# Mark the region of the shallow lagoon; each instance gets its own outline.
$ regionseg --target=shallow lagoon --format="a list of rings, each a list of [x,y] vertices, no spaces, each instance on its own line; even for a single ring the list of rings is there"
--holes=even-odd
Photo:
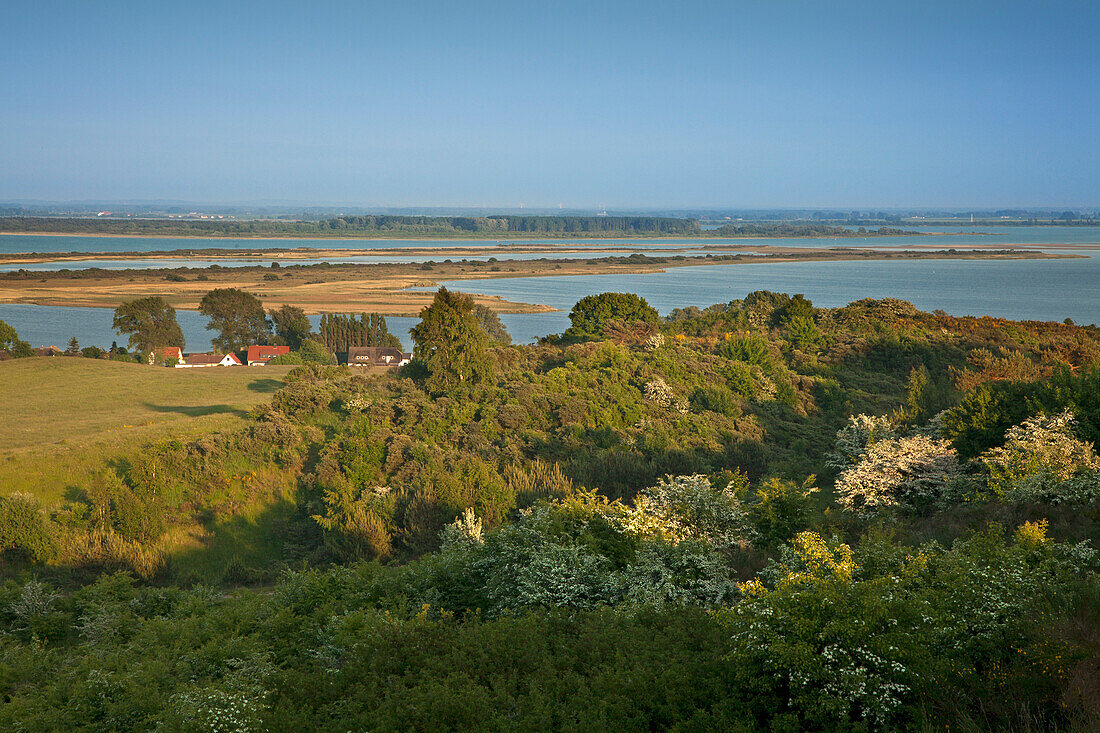
[[[955,315],[992,315],[1010,318],[1061,321],[1068,317],[1081,324],[1100,323],[1100,256],[1079,259],[978,261],[971,260],[848,261],[722,265],[675,268],[663,273],[513,278],[443,283],[450,288],[496,295],[512,300],[549,304],[560,310],[553,313],[502,315],[502,319],[517,342],[525,343],[539,336],[562,331],[568,324],[567,311],[583,296],[606,291],[634,292],[643,296],[664,315],[676,307],[709,305],[742,297],[747,293],[759,289],[804,294],[821,307],[837,307],[863,297],[895,297],[910,301],[923,310],[941,309]],[[0,319],[9,322],[33,345],[54,344],[63,347],[73,334],[84,344],[106,346],[120,338],[111,330],[112,309],[53,307],[0,303]],[[204,329],[205,321],[197,312],[180,311],[178,316],[190,350],[208,350],[210,334]],[[390,317],[390,329],[409,347],[408,330],[417,319]],[[358,311],[352,303],[348,311]]]

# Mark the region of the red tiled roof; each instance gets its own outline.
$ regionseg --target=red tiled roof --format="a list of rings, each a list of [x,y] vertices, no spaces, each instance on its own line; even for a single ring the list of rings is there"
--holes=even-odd
[[[256,362],[265,362],[278,356],[286,354],[290,352],[290,346],[285,346],[252,345],[248,347],[247,360],[249,364]]]

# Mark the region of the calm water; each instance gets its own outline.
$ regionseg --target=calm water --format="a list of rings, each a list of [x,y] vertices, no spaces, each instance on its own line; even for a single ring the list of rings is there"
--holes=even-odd
[[[624,254],[628,251],[598,249],[600,245],[624,246],[638,252],[672,249],[678,254],[705,254],[704,245],[755,244],[796,247],[820,247],[901,248],[917,246],[963,249],[979,246],[1056,248],[1060,245],[1100,245],[1100,227],[1012,227],[988,228],[989,234],[977,234],[963,227],[915,227],[917,231],[955,233],[946,235],[928,234],[923,236],[869,237],[838,240],[794,238],[728,239],[655,239],[567,240],[519,240],[520,244],[548,245],[546,252],[509,252],[502,248],[497,258],[528,259],[590,258]],[[269,248],[342,248],[365,251],[363,255],[281,260],[282,264],[417,262],[448,259],[448,249],[459,247],[508,245],[509,241],[276,239],[232,239],[202,240],[178,238],[88,237],[41,235],[0,235],[0,254],[22,252],[96,252],[155,251],[196,248],[217,248],[231,251]],[[215,260],[199,256],[192,259],[107,260],[90,257],[79,261],[11,264],[0,264],[0,272],[23,269],[37,271],[98,267],[106,269],[150,269],[154,268],[263,265],[268,266],[279,258]],[[370,255],[371,250],[424,248],[438,249],[433,255]],[[583,252],[560,252],[554,248],[579,243],[598,248]],[[465,257],[471,260],[488,260],[492,254]]]
[[[567,312],[580,297],[606,291],[634,292],[643,296],[664,314],[676,307],[726,302],[758,289],[802,293],[819,306],[836,307],[863,297],[898,297],[927,310],[941,309],[956,315],[993,315],[1011,318],[1061,321],[1068,317],[1081,324],[1100,323],[1100,258],[1089,259],[992,261],[954,260],[790,263],[688,267],[655,274],[571,276],[448,282],[446,286],[521,301],[549,304],[561,310],[555,313],[503,315],[502,319],[517,342],[527,342],[539,336],[562,331],[568,324]],[[0,304],[0,319],[14,326],[33,345],[53,344],[63,346],[74,334],[85,345],[108,346],[114,339],[124,343],[111,329],[111,309],[56,307]],[[204,330],[205,319],[193,311],[177,312],[190,350],[208,350],[210,333]],[[389,318],[390,329],[409,347],[408,331],[416,318]]]
[[[35,252],[90,252],[157,251],[197,249],[256,250],[267,248],[333,248],[366,250],[412,248],[445,248],[514,244],[538,244],[561,245],[581,243],[592,245],[627,245],[643,248],[708,244],[757,242],[775,245],[817,247],[829,243],[829,239],[783,238],[738,239],[694,238],[646,239],[551,239],[451,240],[429,239],[216,239],[41,235],[0,235],[0,253]],[[970,244],[1037,245],[1048,244],[1100,244],[1100,227],[989,227],[982,229],[976,227],[905,227],[913,231],[926,232],[924,236],[846,238],[839,241],[852,246],[884,246],[926,244],[949,247]],[[951,236],[936,236],[930,232],[943,232]],[[977,230],[985,234],[971,234]]]
[[[454,281],[446,286],[516,300],[543,303],[566,311],[583,296],[608,291],[633,292],[643,296],[664,315],[673,308],[691,305],[703,306],[729,301],[759,289],[804,294],[820,307],[836,307],[864,297],[894,297],[910,301],[923,310],[941,309],[955,315],[994,315],[1013,319],[1062,320],[1068,317],[1081,324],[1100,323],[1100,257],[1087,259],[978,261],[974,260],[854,261],[799,263],[769,263],[675,268],[660,274],[576,276],[482,280],[475,283]],[[564,312],[558,315],[559,330],[566,321]]]
[[[757,289],[802,293],[822,307],[836,307],[863,297],[898,297],[926,310],[941,309],[956,315],[993,315],[1017,319],[1062,320],[1068,317],[1081,324],[1100,323],[1100,250],[1083,250],[1088,259],[993,261],[955,260],[784,263],[690,267],[644,275],[600,275],[447,282],[448,287],[494,295],[513,300],[547,304],[560,309],[557,313],[502,316],[517,342],[565,330],[568,310],[582,296],[607,291],[638,292],[663,313],[678,307],[726,302]],[[111,330],[112,310],[0,304],[0,319],[12,324],[33,345],[55,344],[62,347],[73,334],[85,345],[107,346],[114,340],[124,341]],[[910,246],[917,244],[959,248],[978,245],[1030,245],[1057,252],[1064,246],[1100,243],[1100,227],[993,227],[994,236],[977,235],[869,238],[843,241],[843,246]],[[0,236],[0,251],[132,250],[203,246],[249,249],[265,246],[336,246],[336,240],[224,240],[210,241],[118,238]],[[206,350],[211,336],[198,313],[181,311],[178,316],[190,350]],[[367,250],[386,247],[465,246],[470,242],[347,240],[338,245]],[[605,244],[628,243],[640,251],[672,245],[697,246],[724,240],[613,240]],[[409,345],[408,330],[415,318],[390,318],[390,329]],[[768,239],[753,243],[820,247],[829,240]],[[433,259],[445,259],[445,250]],[[352,302],[347,309],[359,310]]]
[[[76,336],[83,346],[96,345],[106,349],[114,340],[123,346],[127,346],[127,338],[114,332],[112,328],[113,310],[100,308],[55,307],[13,304],[0,304],[0,319],[14,326],[22,338],[34,345],[55,345],[64,349],[72,335]],[[568,323],[567,317],[560,313],[539,314],[503,314],[502,320],[517,342],[526,343],[540,336],[563,330],[562,322]],[[177,310],[177,316],[187,344],[185,351],[196,352],[211,350],[210,338],[213,334],[205,329],[206,318],[194,311]],[[387,324],[390,331],[400,339],[405,349],[411,350],[409,331],[420,319],[413,317],[387,317]],[[311,320],[316,328],[320,316],[312,316]]]

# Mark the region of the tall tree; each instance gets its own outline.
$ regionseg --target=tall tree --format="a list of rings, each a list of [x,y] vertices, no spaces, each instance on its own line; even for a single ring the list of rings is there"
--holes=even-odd
[[[346,352],[350,347],[369,346],[384,346],[400,348],[401,344],[399,339],[389,332],[384,316],[378,313],[364,314],[357,316],[349,314],[324,314],[321,319],[319,333],[321,342],[335,352]]]
[[[512,345],[512,339],[498,315],[486,305],[474,303],[473,313],[478,323],[488,336],[493,345]]]
[[[72,336],[69,341],[66,349],[64,353],[67,356],[80,356],[80,348],[78,340],[75,336]]]
[[[435,394],[459,393],[469,386],[489,381],[493,375],[493,362],[486,350],[490,340],[473,314],[473,302],[468,296],[441,288],[436,294],[432,304],[421,311],[419,324],[410,330],[414,343],[414,359],[427,373],[425,388]]]
[[[214,347],[223,351],[235,351],[246,349],[249,345],[266,343],[272,336],[262,303],[257,297],[236,288],[223,288],[209,291],[200,302],[199,312],[210,319],[206,329],[216,331],[220,334],[211,341]]]
[[[609,292],[584,297],[575,304],[569,315],[571,325],[564,335],[568,338],[581,339],[599,339],[605,337],[605,328],[612,321],[631,323],[641,322],[648,323],[657,323],[659,319],[657,311],[648,304],[644,298],[634,294]]]
[[[185,341],[182,331],[176,319],[175,309],[163,298],[158,296],[152,296],[123,303],[115,309],[113,327],[119,334],[129,334],[129,348],[139,352],[145,352],[164,347],[185,347]]]
[[[303,342],[311,336],[312,326],[304,310],[298,307],[288,305],[284,305],[278,309],[269,310],[270,316],[276,335],[295,351],[299,350]]]

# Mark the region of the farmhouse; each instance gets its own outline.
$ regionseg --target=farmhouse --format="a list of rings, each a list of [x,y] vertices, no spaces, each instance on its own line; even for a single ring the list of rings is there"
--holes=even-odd
[[[265,366],[272,359],[278,356],[284,355],[290,352],[290,346],[279,346],[253,345],[248,347],[246,359],[248,366]]]
[[[60,356],[65,355],[63,351],[57,347],[52,345],[48,346],[34,348],[35,355],[40,356]]]
[[[348,366],[389,367],[402,366],[410,362],[412,355],[393,347],[350,347],[347,356],[347,362]]]
[[[189,354],[185,356],[183,361],[177,364],[175,368],[192,368],[222,366],[242,366],[242,363],[235,354],[231,353],[223,355],[212,353],[207,353],[203,354]]]
[[[177,363],[182,363],[183,359],[182,349],[179,347],[163,347],[156,352],[163,362],[172,362],[173,360]]]

